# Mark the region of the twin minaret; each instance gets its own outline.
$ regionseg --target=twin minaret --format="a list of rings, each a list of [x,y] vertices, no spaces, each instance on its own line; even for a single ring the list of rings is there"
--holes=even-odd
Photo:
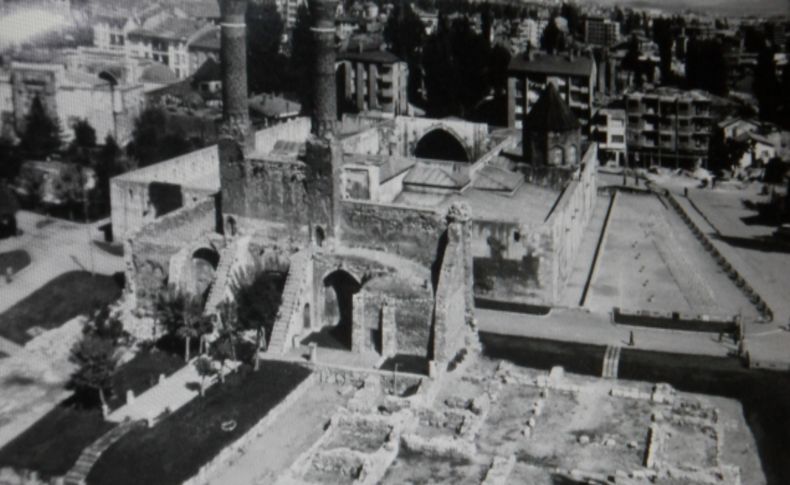
[[[219,0],[221,15],[221,57],[223,92],[223,115],[220,133],[221,138],[232,138],[244,146],[249,135],[249,127],[246,49],[246,33],[245,14],[249,0]],[[337,116],[337,109],[335,79],[335,15],[337,0],[309,0],[310,7],[314,22],[312,30],[316,45],[314,72],[312,128],[313,134],[320,138],[327,138],[334,132]]]

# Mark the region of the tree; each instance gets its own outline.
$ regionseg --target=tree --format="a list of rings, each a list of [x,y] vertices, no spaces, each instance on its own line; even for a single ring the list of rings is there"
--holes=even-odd
[[[108,134],[104,140],[104,144],[99,150],[95,158],[95,166],[97,181],[97,188],[96,192],[103,207],[105,208],[109,207],[110,201],[110,180],[113,176],[118,175],[124,172],[126,168],[123,162],[122,151],[112,136]]]
[[[298,7],[296,21],[291,36],[291,55],[289,61],[290,84],[295,91],[301,104],[303,113],[310,113],[312,109],[312,97],[313,87],[312,83],[314,66],[315,50],[314,37],[311,28],[313,22],[309,7],[304,3]]]
[[[254,361],[255,369],[258,369],[258,354],[264,342],[268,345],[281,303],[285,276],[281,273],[253,270],[237,275],[232,286],[237,311],[232,312],[226,307],[222,313],[233,313],[230,321],[237,324],[239,329],[256,330],[256,343]]]
[[[777,114],[777,109],[781,102],[780,84],[777,78],[774,60],[774,50],[770,47],[764,46],[758,55],[757,65],[755,70],[753,90],[758,102],[760,119],[767,121],[775,121]]]
[[[250,2],[246,12],[247,38],[247,59],[248,85],[251,93],[271,92],[280,91],[286,85],[281,74],[286,68],[285,58],[280,52],[280,47],[283,35],[284,25],[274,2]]]
[[[673,20],[666,18],[659,18],[653,20],[653,34],[654,40],[659,47],[660,63],[660,68],[662,84],[666,84],[672,81],[672,74],[673,46],[674,42],[673,27]]]
[[[565,35],[559,27],[556,21],[557,17],[555,16],[550,19],[543,32],[541,39],[541,47],[543,50],[552,54],[564,50],[566,47],[566,42]]]
[[[582,23],[580,19],[580,15],[578,6],[572,3],[563,3],[560,10],[560,16],[566,19],[569,31],[572,35],[577,36],[581,34],[582,28]]]
[[[70,360],[78,366],[77,370],[71,375],[70,385],[79,392],[90,390],[97,392],[102,408],[106,409],[106,401],[105,392],[111,389],[111,381],[118,364],[118,360],[115,347],[111,340],[89,333],[76,343],[71,351]]]
[[[195,362],[195,367],[198,374],[201,378],[200,389],[200,396],[204,398],[205,392],[205,380],[217,374],[217,372],[210,358],[206,356],[200,356]]]
[[[686,59],[686,81],[689,88],[705,90],[720,96],[724,96],[728,93],[727,77],[728,71],[724,56],[723,45],[717,40],[692,40],[689,44]]]
[[[144,167],[171,158],[187,153],[195,148],[180,131],[169,131],[166,114],[162,109],[156,107],[144,110],[136,120],[131,141],[127,149],[129,155],[137,160],[140,167]]]
[[[96,145],[96,131],[86,119],[83,119],[76,122],[73,127],[74,135],[73,144],[78,147],[87,148],[94,148]]]
[[[25,129],[20,142],[20,148],[28,154],[37,158],[44,158],[54,153],[60,149],[62,141],[60,124],[58,120],[49,116],[40,98],[37,95],[32,101],[29,113],[26,119]]]
[[[422,50],[425,40],[425,27],[419,17],[414,11],[409,4],[397,3],[393,11],[387,20],[384,30],[384,37],[392,52],[407,63],[409,69],[408,90],[409,101],[420,102],[420,88],[422,84],[422,70],[421,66],[422,56]]]
[[[185,362],[189,362],[190,354],[190,343],[193,338],[198,338],[211,330],[211,323],[203,313],[203,302],[200,296],[184,294],[172,288],[161,293],[155,302],[154,309],[155,318],[158,324],[165,328],[169,334],[178,338],[184,340],[184,354]]]

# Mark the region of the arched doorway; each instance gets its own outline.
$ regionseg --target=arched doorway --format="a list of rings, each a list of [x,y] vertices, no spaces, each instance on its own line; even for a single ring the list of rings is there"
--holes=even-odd
[[[353,296],[361,290],[361,283],[345,270],[339,269],[331,273],[324,278],[325,297],[324,304],[324,316],[328,324],[334,326],[331,333],[336,340],[344,347],[351,349],[351,343],[353,312]]]
[[[215,272],[219,262],[219,254],[216,250],[209,248],[199,248],[192,254],[191,265],[192,263],[193,286],[196,295],[201,295],[205,300],[208,296],[208,292],[214,280]]]
[[[414,156],[420,158],[465,162],[471,162],[466,150],[458,138],[449,132],[441,128],[437,128],[424,135],[418,142],[414,151]]]

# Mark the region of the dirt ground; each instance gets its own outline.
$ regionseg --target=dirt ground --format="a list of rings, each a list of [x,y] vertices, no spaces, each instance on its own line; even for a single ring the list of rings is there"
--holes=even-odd
[[[621,193],[612,211],[597,274],[590,288],[587,306],[596,311],[610,311],[612,307],[658,311],[676,311],[686,313],[730,316],[740,312],[745,316],[756,316],[754,308],[740,291],[721,270],[676,213],[656,196],[636,195]]]

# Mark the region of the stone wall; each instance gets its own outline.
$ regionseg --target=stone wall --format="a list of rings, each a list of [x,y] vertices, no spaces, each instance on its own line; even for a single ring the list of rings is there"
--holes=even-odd
[[[219,158],[217,146],[213,145],[169,160],[123,174],[111,179],[110,197],[111,201],[111,217],[114,237],[120,240],[163,214],[159,213],[156,200],[152,200],[151,184],[155,182],[173,185],[181,189],[183,205],[188,207],[194,205],[207,196],[218,192],[220,188],[219,181]]]
[[[397,254],[417,261],[429,267],[436,259],[438,242],[445,228],[439,214],[435,211],[395,205],[376,204],[360,201],[343,200],[339,202],[340,216],[338,227],[338,238],[346,246],[380,250]]]
[[[311,125],[311,120],[307,117],[300,117],[284,123],[272,126],[258,131],[254,136],[254,146],[255,152],[263,154],[271,151],[277,141],[303,142],[309,136]]]
[[[150,309],[154,298],[166,288],[171,258],[185,246],[196,244],[210,245],[216,229],[215,201],[210,197],[193,206],[183,208],[160,218],[127,237],[124,241],[124,254],[126,285],[126,291],[131,306],[143,310]]]

